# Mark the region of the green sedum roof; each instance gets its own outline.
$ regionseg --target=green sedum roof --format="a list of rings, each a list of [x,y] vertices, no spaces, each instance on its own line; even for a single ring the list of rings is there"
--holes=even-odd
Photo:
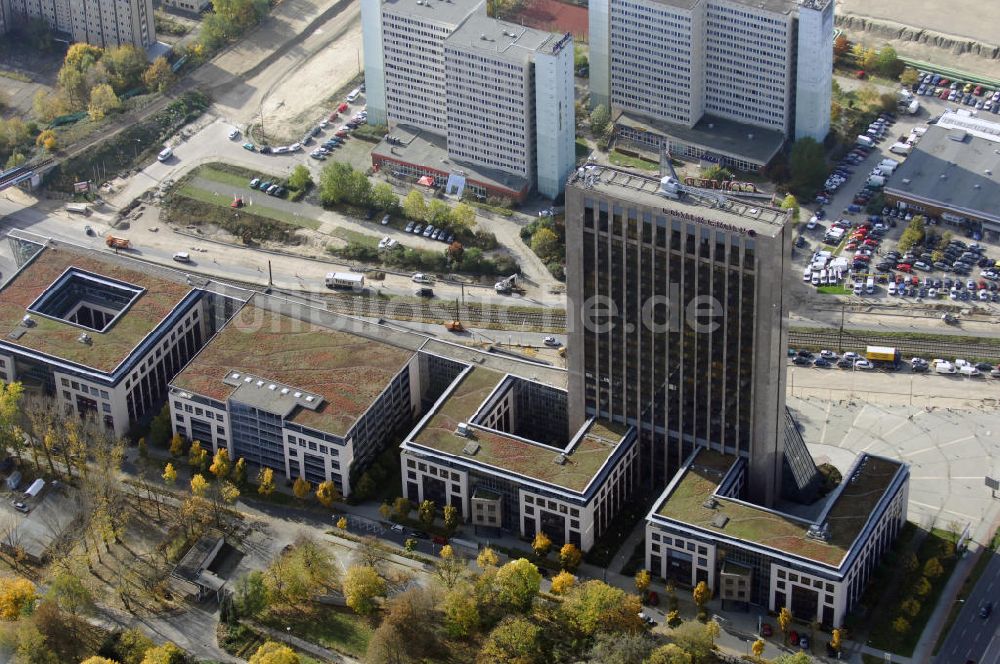
[[[146,336],[153,332],[163,319],[193,290],[187,285],[121,266],[114,262],[96,259],[90,254],[61,246],[44,248],[0,290],[0,333],[6,343],[108,373],[112,372]],[[70,267],[135,285],[145,290],[105,332],[98,332],[56,319],[33,313],[34,326],[26,328],[19,326],[29,306]],[[93,340],[89,345],[77,340],[83,331]],[[14,340],[8,335],[17,328],[25,332]]]
[[[416,444],[444,453],[582,493],[601,468],[628,429],[608,422],[594,422],[571,451],[564,453],[565,463],[556,463],[560,450],[494,431],[472,427],[473,438],[458,436],[455,432],[458,423],[468,423],[481,405],[500,384],[505,374],[474,366],[460,381],[438,410],[411,439]],[[474,455],[467,454],[464,450],[472,440],[480,446]]]
[[[314,411],[299,406],[288,419],[303,426],[342,437],[412,358],[414,352],[357,335],[312,324],[248,304],[223,328],[172,382],[175,387],[219,401],[225,402],[236,389],[222,381],[229,373],[235,371],[254,375],[322,396],[324,402]]]
[[[880,457],[870,456],[854,482],[848,482],[827,515],[831,537],[829,542],[806,538],[808,524],[774,512],[718,496],[715,509],[704,506],[705,501],[713,495],[725,474],[735,461],[735,457],[703,448],[658,510],[659,515],[676,521],[769,547],[834,567],[838,567],[901,466],[898,462]],[[721,515],[728,517],[728,521],[721,529],[712,523]]]

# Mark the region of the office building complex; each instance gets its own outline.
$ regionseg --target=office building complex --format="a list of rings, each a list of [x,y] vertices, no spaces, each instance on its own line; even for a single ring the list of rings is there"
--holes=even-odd
[[[42,19],[59,35],[72,42],[84,42],[105,48],[129,44],[145,50],[156,43],[152,0],[0,0],[0,30],[3,29],[3,17],[6,16],[6,28],[10,29],[15,22],[31,19]]]
[[[362,6],[370,124],[389,123],[390,135],[372,152],[373,165],[402,178],[428,177],[451,193],[461,194],[466,186],[479,197],[496,196],[522,200],[533,187],[550,198],[558,195],[575,162],[574,139],[573,39],[489,18],[482,2],[466,0],[451,2],[436,0],[365,0]]]
[[[619,136],[683,157],[718,161],[745,170],[760,169],[778,152],[784,136],[808,136],[822,141],[828,133],[832,76],[833,0],[770,0],[750,3],[737,0],[592,0],[590,4],[591,69],[591,105],[605,104],[614,111]]]
[[[904,463],[863,453],[857,457],[839,486],[812,507],[808,515],[768,509],[742,499],[751,472],[745,459],[700,447],[695,449],[646,517],[646,566],[653,574],[683,586],[693,586],[702,581],[725,602],[762,606],[773,613],[786,606],[797,619],[834,628],[842,627],[844,618],[860,599],[871,576],[906,521],[909,471]]]
[[[675,184],[613,168],[591,166],[571,180],[566,197],[568,310],[571,314],[568,354],[571,425],[591,415],[638,427],[644,482],[661,487],[698,444],[749,459],[751,496],[767,505],[777,499],[783,463],[785,372],[773,370],[784,363],[787,333],[781,289],[772,287],[782,279],[790,258],[788,212],[741,203],[708,193],[678,195]]]
[[[403,494],[416,504],[427,499],[457,507],[465,520],[488,531],[503,529],[530,539],[543,530],[557,547],[569,541],[586,552],[608,527],[612,519],[631,496],[637,480],[635,428],[590,418],[567,439],[567,391],[509,373],[467,364],[402,445]]]
[[[187,363],[226,316],[229,299],[206,288],[191,288],[179,273],[106,257],[98,260],[90,252],[51,242],[46,245],[11,237],[19,268],[0,291],[0,315],[5,321],[5,334],[0,340],[0,381],[21,381],[27,394],[51,396],[68,410],[82,416],[93,415],[119,436],[157,410],[166,394],[167,382]]]

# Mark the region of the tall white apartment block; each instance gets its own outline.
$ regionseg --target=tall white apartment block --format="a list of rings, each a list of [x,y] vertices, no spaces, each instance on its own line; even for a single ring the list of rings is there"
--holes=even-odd
[[[15,21],[33,18],[43,19],[53,30],[67,34],[74,42],[85,42],[106,48],[128,44],[144,49],[156,43],[152,0],[0,0],[0,32],[4,29],[2,16],[6,14],[6,29],[10,28]]]
[[[800,5],[799,14],[797,59],[799,63],[796,74],[796,94],[795,139],[810,137],[822,142],[830,130],[830,113],[832,98],[832,89],[830,76],[833,66],[833,50],[825,46],[834,28],[834,0],[807,0]]]
[[[382,0],[361,0],[361,14],[363,33],[364,70],[366,93],[366,107],[369,123],[373,125],[386,125],[388,121],[385,84],[385,63],[382,38]]]
[[[478,176],[469,169],[490,173],[495,180],[514,175],[527,189],[534,185],[544,196],[557,197],[575,164],[575,118],[572,38],[489,18],[482,0],[362,0],[369,124],[401,125],[443,137],[447,153],[431,162],[428,152],[408,157],[400,154],[408,145],[398,141],[389,145],[389,155],[380,157],[426,174],[456,173],[475,182]]]
[[[612,107],[690,129],[706,115],[795,135],[817,135],[828,130],[832,72],[833,0],[763,0],[757,3],[738,0],[590,0],[590,39],[591,105],[610,102]],[[800,131],[793,128],[801,121],[807,129]]]
[[[446,87],[444,45],[445,39],[481,4],[481,0],[455,0],[451,2],[431,0],[387,0],[381,4],[381,26],[364,21],[366,54],[366,70],[372,65],[377,72],[371,82],[366,78],[366,96],[381,93],[378,78],[377,50],[369,51],[368,42],[380,39],[384,71],[384,94],[388,118],[391,122],[409,124],[441,134],[447,133],[445,94]],[[375,13],[368,11],[369,18]]]
[[[537,188],[542,194],[553,198],[561,192],[567,177],[575,166],[575,108],[573,58],[574,54],[574,44],[571,36],[567,35],[535,54],[535,111],[537,166]]]

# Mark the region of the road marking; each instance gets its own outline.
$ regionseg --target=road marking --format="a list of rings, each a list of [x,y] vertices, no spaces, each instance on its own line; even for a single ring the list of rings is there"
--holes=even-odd
[[[907,453],[910,457],[930,451],[939,450],[943,448],[962,443],[976,438],[976,435],[970,435],[965,437],[930,447],[924,448],[923,449]]]
[[[820,444],[826,444],[826,435],[830,418],[830,414],[832,409],[833,404],[833,400],[828,400],[827,405],[824,422],[819,441]]]

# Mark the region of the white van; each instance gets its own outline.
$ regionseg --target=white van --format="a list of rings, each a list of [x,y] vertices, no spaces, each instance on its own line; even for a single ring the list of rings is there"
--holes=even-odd
[[[934,369],[936,373],[949,375],[957,373],[956,367],[950,362],[942,361],[943,362],[938,362],[934,365]]]
[[[893,296],[895,296],[897,291],[897,286],[895,282],[890,282],[888,286],[888,295]]]
[[[348,103],[352,103],[356,101],[359,96],[360,96],[361,92],[360,88],[356,88],[347,95],[346,100]]]
[[[172,150],[169,148],[164,148],[157,156],[158,161],[163,162],[167,161],[169,159],[173,156]]]
[[[812,272],[811,266],[807,265],[804,269],[803,274],[803,282],[811,282]]]
[[[853,289],[853,294],[860,297],[863,293],[864,287],[861,281],[855,281]]]
[[[190,255],[186,252],[176,252],[173,256],[173,260],[179,262],[186,263],[190,263]]]
[[[975,366],[969,365],[963,365],[958,370],[958,374],[969,377],[976,377],[981,375],[979,370]]]
[[[812,275],[811,284],[814,286],[819,286],[820,284],[820,272],[818,271],[814,271]]]
[[[829,282],[829,275],[828,270],[824,269],[820,271],[820,285],[827,285]]]
[[[866,284],[866,292],[869,294],[873,294],[875,291],[875,282],[873,277],[868,277]]]

